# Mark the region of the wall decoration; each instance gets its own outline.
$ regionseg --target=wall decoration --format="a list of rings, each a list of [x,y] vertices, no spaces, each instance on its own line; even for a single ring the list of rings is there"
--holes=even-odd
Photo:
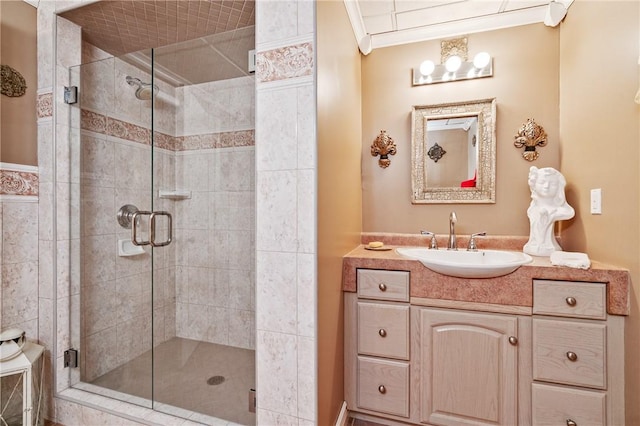
[[[429,149],[427,155],[428,153],[429,158],[431,159],[437,163],[446,153],[446,151],[440,146],[436,143],[433,143],[435,144]]]
[[[18,71],[7,65],[0,65],[1,94],[11,97],[18,97],[24,95],[27,87],[25,79]]]
[[[371,155],[375,157],[380,156],[378,163],[381,168],[387,168],[390,164],[390,160],[387,155],[395,155],[397,150],[395,143],[392,138],[388,135],[385,130],[382,130],[371,146]]]
[[[542,126],[538,125],[533,119],[529,119],[518,131],[515,137],[514,145],[518,148],[526,147],[522,155],[527,161],[534,161],[539,157],[539,153],[536,151],[536,147],[542,147],[547,145],[547,135]]]

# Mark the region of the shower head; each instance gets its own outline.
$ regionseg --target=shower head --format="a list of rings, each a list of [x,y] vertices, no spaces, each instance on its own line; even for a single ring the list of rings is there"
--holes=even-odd
[[[148,83],[143,83],[140,79],[130,76],[126,76],[126,82],[131,86],[137,87],[135,94],[136,98],[143,100],[149,100],[153,97],[157,95],[159,91],[159,87],[157,85]]]

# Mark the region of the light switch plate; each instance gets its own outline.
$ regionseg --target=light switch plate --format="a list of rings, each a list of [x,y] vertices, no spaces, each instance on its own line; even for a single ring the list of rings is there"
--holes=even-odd
[[[601,189],[599,188],[597,189],[592,189],[591,191],[590,202],[590,210],[591,214],[602,214],[602,198]]]

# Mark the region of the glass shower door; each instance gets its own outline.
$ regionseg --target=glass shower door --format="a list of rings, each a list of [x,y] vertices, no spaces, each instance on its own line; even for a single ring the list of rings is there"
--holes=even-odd
[[[193,413],[243,424],[255,424],[255,414],[249,410],[248,398],[255,385],[255,277],[254,80],[244,65],[213,67],[225,57],[248,59],[246,49],[230,54],[240,40],[253,47],[253,31],[239,30],[230,34],[217,34],[207,38],[90,62],[70,70],[79,88],[79,104],[71,109],[70,128],[78,123],[78,138],[70,137],[74,157],[79,158],[79,199],[69,203],[79,206],[78,245],[77,256],[81,271],[80,308],[72,327],[81,324],[72,343],[80,348],[80,373],[73,386],[189,419]],[[214,72],[215,77],[207,75],[197,80],[182,76],[194,69]],[[196,68],[196,61],[213,61]]]
[[[79,122],[79,202],[80,218],[78,231],[80,238],[79,262],[81,278],[80,299],[80,382],[75,386],[152,408],[153,287],[154,253],[150,246],[132,244],[132,224],[139,241],[150,241],[150,216],[131,217],[134,211],[153,211],[152,183],[153,145],[153,101],[143,93],[144,82],[151,80],[152,76],[119,57],[110,57],[81,65],[71,70],[72,76],[77,76],[79,88],[79,105],[71,110]]]

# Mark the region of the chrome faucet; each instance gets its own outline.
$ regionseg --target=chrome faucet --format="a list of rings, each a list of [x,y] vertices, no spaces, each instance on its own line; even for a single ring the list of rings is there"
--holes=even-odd
[[[447,245],[448,250],[457,250],[457,244],[455,232],[455,225],[457,221],[457,217],[455,212],[451,212],[450,214],[449,223],[449,232],[448,247]]]

